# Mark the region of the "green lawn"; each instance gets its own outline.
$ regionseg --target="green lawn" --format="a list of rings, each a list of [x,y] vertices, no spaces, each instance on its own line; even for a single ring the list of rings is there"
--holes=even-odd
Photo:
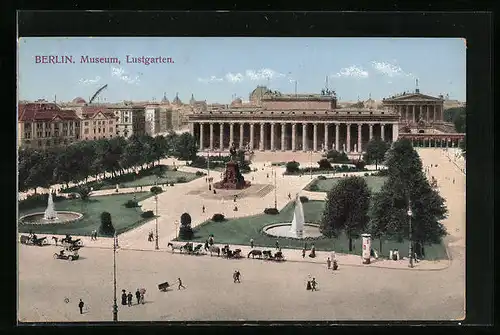
[[[131,173],[122,175],[117,177],[119,182],[118,183],[120,188],[141,187],[153,186],[156,182],[157,184],[178,183],[177,179],[181,177],[185,178],[186,182],[189,182],[200,177],[195,174],[196,173],[170,170],[173,168],[169,166],[169,170],[163,171],[161,178],[152,173],[146,176],[136,177]],[[86,184],[90,187],[93,187],[97,190],[114,189],[117,183],[117,179],[112,179],[110,178],[100,182],[93,181]],[[77,192],[77,187],[71,187],[60,191],[63,193]]]
[[[317,192],[326,192],[330,191],[333,187],[342,178],[338,177],[333,178],[329,178],[324,180],[315,179],[304,188],[306,191],[310,191],[313,184],[318,186]],[[382,186],[387,179],[387,177],[377,176],[363,176],[373,194],[379,192]]]
[[[119,234],[138,226],[151,219],[141,219],[142,208],[126,208],[123,204],[128,200],[134,199],[132,194],[119,194],[117,195],[96,196],[90,198],[90,201],[84,202],[78,199],[72,200],[65,200],[55,203],[56,210],[78,212],[85,215],[81,220],[67,224],[47,224],[43,225],[39,224],[18,224],[19,232],[26,233],[31,230],[36,233],[51,234],[90,235],[91,231],[95,229],[99,230],[100,222],[100,216],[103,211],[107,211],[111,214],[113,225]],[[18,212],[19,217],[28,214],[36,212],[44,212],[46,207],[40,207]],[[149,192],[141,192],[136,194],[137,201],[141,201],[154,195]]]
[[[278,215],[271,215],[261,214],[242,218],[232,219],[222,222],[214,222],[210,220],[203,223],[194,229],[195,238],[192,240],[198,242],[203,242],[208,238],[210,234],[213,234],[217,243],[248,245],[252,237],[256,246],[265,247],[274,247],[277,238],[266,235],[262,232],[263,227],[274,223],[291,222],[293,215],[293,205],[291,201]],[[311,239],[307,240],[308,247],[314,243],[317,250],[329,251],[334,250],[340,253],[349,253],[348,248],[348,239],[344,236],[335,239],[323,237],[316,239]],[[311,223],[318,223],[321,218],[325,202],[321,201],[310,201],[303,204],[306,222]],[[445,248],[441,243],[436,245],[425,246],[426,259],[447,259]],[[401,243],[393,241],[388,241],[384,240],[382,253],[380,255],[388,257],[389,250],[394,249],[399,249],[402,256],[408,249],[408,244],[405,240]],[[281,247],[286,248],[294,248],[301,249],[304,245],[304,241],[282,238],[278,238]],[[361,239],[356,239],[352,241],[355,248],[352,253],[361,253],[361,249],[362,243]],[[379,240],[377,239],[372,242],[373,248],[379,250]]]

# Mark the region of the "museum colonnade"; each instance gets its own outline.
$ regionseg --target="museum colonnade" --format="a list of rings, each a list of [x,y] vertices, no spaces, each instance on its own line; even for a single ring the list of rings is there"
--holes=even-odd
[[[395,141],[398,137],[398,125],[394,123],[363,122],[295,122],[212,122],[192,122],[190,130],[198,141],[200,151],[208,150],[217,151],[223,151],[228,149],[233,142],[236,147],[263,151],[267,150],[294,151],[318,151],[335,149],[339,151],[354,152],[362,152],[368,142],[375,137],[381,138],[387,141]]]
[[[403,105],[397,105],[393,107],[400,116],[400,118],[403,122],[407,122],[416,123],[421,119],[430,123],[435,122],[439,122],[443,121],[443,111],[442,106],[436,105],[407,104]]]

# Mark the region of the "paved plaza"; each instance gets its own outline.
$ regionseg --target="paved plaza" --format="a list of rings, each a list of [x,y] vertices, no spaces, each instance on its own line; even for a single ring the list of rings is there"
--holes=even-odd
[[[154,250],[154,243],[147,241],[148,232],[155,230],[155,220],[120,235],[117,256],[117,286],[120,321],[244,320],[445,320],[464,318],[465,279],[465,178],[460,161],[455,160],[453,155],[440,149],[423,148],[418,150],[424,166],[439,164],[429,170],[437,180],[440,193],[446,199],[449,213],[443,223],[450,235],[445,238],[452,261],[422,261],[413,269],[407,268],[407,261],[377,261],[369,265],[362,265],[359,255],[337,255],[339,270],[334,272],[326,270],[326,259],[330,254],[319,252],[316,260],[302,259],[299,250],[283,250],[287,262],[276,263],[246,258],[248,247],[242,246],[245,259],[229,260],[216,257],[172,254],[166,244],[175,237],[176,223],[183,212],[189,212],[194,227],[210,218],[216,213],[223,213],[227,218],[261,214],[265,208],[274,206],[274,173],[276,173],[276,194],[279,209],[288,203],[288,193],[294,194],[298,192],[312,199],[324,200],[325,193],[300,191],[312,180],[310,176],[283,176],[284,167],[271,167],[271,162],[296,160],[306,167],[311,160],[310,153],[259,153],[253,158],[256,171],[245,175],[245,179],[258,186],[259,190],[251,192],[237,201],[238,211],[233,212],[232,191],[218,191],[217,195],[208,192],[208,185],[204,177],[185,184],[177,184],[158,195],[159,252]],[[71,262],[53,259],[53,254],[59,250],[54,246],[39,247],[19,245],[19,321],[110,321],[112,317],[113,291],[112,239],[100,238],[96,241],[83,237],[85,247],[80,250],[81,259]],[[135,294],[136,288],[147,288],[145,305],[120,306],[120,295],[122,288]],[[305,289],[309,276],[316,278],[319,290],[313,293]],[[141,202],[144,211],[156,209],[153,196]],[[156,286],[166,280],[172,285],[173,291],[160,292]],[[185,166],[180,162],[176,162],[180,171],[193,172],[203,170]],[[241,283],[233,283],[232,274],[236,269],[242,273]],[[81,315],[77,307],[80,298],[86,303],[85,313]],[[178,290],[176,281],[179,276],[187,289]],[[109,194],[115,190],[94,191],[94,195]],[[121,189],[120,193],[132,193],[136,189]],[[172,165],[173,159],[165,159],[160,163]],[[216,181],[220,173],[210,172]],[[314,166],[319,159],[315,156],[312,161]]]

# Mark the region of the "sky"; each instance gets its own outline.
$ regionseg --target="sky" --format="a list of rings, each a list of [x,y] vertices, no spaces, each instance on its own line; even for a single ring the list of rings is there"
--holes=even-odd
[[[413,91],[416,86],[416,78],[421,93],[432,95],[449,94],[449,98],[465,102],[466,96],[466,47],[464,39],[452,38],[251,38],[141,37],[100,37],[20,38],[18,42],[18,100],[45,99],[51,101],[69,101],[81,96],[87,101],[102,85],[109,85],[98,95],[101,102],[117,102],[125,100],[146,101],[160,101],[165,93],[170,102],[178,94],[182,102],[188,102],[193,93],[196,100],[205,100],[210,103],[229,103],[237,96],[246,102],[251,91],[260,84],[283,93],[294,93],[296,84],[298,93],[320,93],[326,86],[327,76],[329,89],[336,91],[339,100],[346,101],[365,100],[370,97],[376,100],[405,91]],[[60,64],[42,64],[43,56],[71,56],[72,62]],[[85,63],[81,60],[87,56],[91,58],[116,58],[120,63],[108,64]],[[144,64],[130,62],[143,56],[153,58],[164,57],[165,63]]]

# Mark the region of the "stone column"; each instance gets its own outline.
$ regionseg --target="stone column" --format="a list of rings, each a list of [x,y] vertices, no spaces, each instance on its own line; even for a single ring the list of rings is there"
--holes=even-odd
[[[429,112],[430,106],[426,106],[426,122],[430,122]]]
[[[361,136],[362,124],[358,124],[358,137],[357,150],[358,152],[362,152],[362,140]]]
[[[223,123],[219,123],[220,127],[219,132],[220,141],[219,148],[220,146],[220,151],[223,151],[224,147],[223,138],[223,129],[224,125]]]
[[[325,130],[324,128],[324,147],[326,151],[329,151],[328,142],[328,123],[325,123],[324,126]]]
[[[234,141],[234,124],[232,121],[230,124],[230,148],[233,145]]]
[[[210,134],[210,142],[209,149],[212,150],[213,150],[213,143],[214,137],[213,130],[214,132],[214,127],[213,123],[211,123],[209,124]]]
[[[192,121],[189,125],[189,131],[192,136],[194,136],[194,124]],[[32,129],[32,133],[34,129],[34,128],[33,126]],[[33,134],[32,137],[33,139]]]
[[[242,148],[243,148],[244,143],[243,139],[244,141],[244,123],[239,123],[239,128],[240,132],[239,130],[240,135],[239,142],[239,147]]]
[[[296,149],[296,128],[297,124],[296,123],[292,123],[292,151],[295,151]]]
[[[271,132],[271,151],[274,151],[275,149],[275,140],[274,125],[274,121],[273,123],[272,121],[270,130]]]
[[[317,150],[317,123],[314,123],[313,126],[313,151],[316,152]]]
[[[203,128],[204,124],[202,123],[200,123],[200,150],[201,152],[204,148],[204,135]]]
[[[336,129],[335,136],[335,150],[340,152],[341,151],[339,147],[339,123],[335,123],[335,131]]]
[[[398,124],[392,124],[392,142],[396,142],[397,140],[399,135],[399,131]]]
[[[307,142],[306,144],[307,136],[307,123],[302,123],[302,151],[304,151],[304,153],[307,149]]]
[[[260,123],[260,138],[259,149],[260,151],[264,151],[264,123]]]
[[[433,122],[436,122],[436,105],[433,105]]]
[[[254,146],[254,123],[251,123],[250,126],[250,150],[253,150]]]
[[[346,150],[348,153],[351,152],[351,144],[350,139],[351,135],[350,132],[350,128],[351,124],[349,123],[346,124],[347,128],[347,137],[346,146]]]
[[[381,140],[384,141],[385,141],[385,124],[381,124]]]
[[[373,137],[373,124],[370,123],[369,126],[369,140],[371,141]]]
[[[415,119],[416,110],[416,106],[414,105],[412,105],[413,112],[412,113],[412,122],[415,123],[416,117]]]
[[[286,129],[286,125],[287,124],[283,123],[281,125],[281,151],[286,151],[285,136]]]

